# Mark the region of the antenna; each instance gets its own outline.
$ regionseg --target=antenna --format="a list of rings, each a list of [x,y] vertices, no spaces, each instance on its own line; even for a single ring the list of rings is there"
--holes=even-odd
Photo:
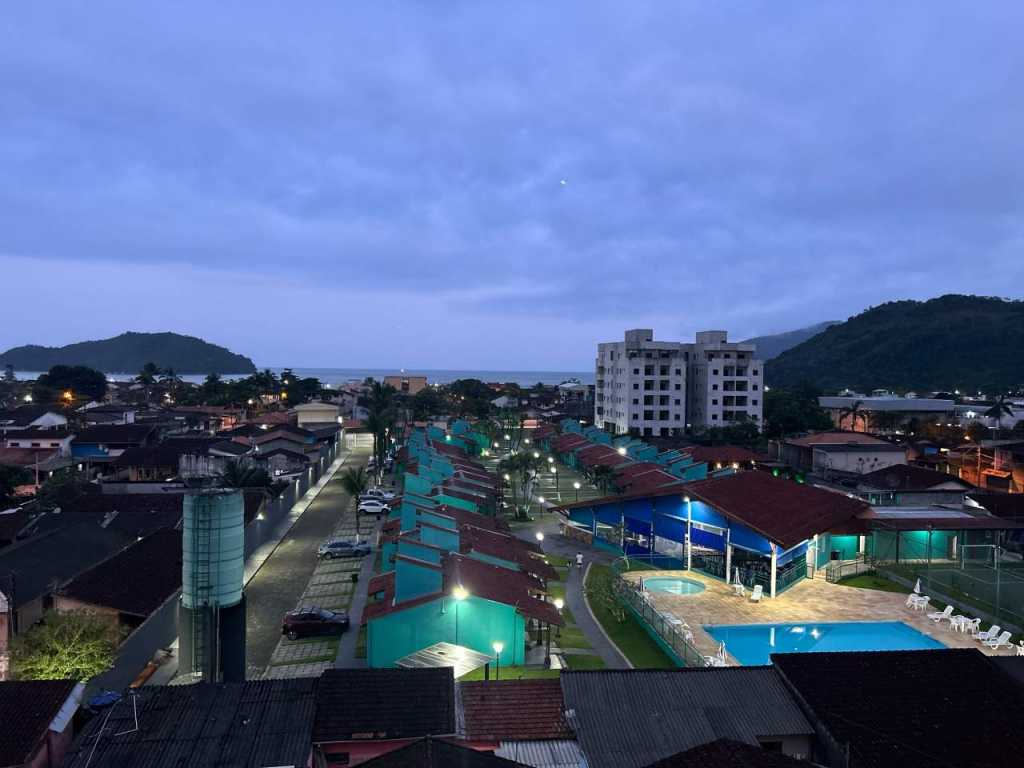
[[[137,690],[133,688],[128,688],[128,694],[133,704],[134,728],[122,731],[114,734],[116,736],[124,735],[135,732],[139,730],[139,726],[137,704],[137,700],[138,694]]]

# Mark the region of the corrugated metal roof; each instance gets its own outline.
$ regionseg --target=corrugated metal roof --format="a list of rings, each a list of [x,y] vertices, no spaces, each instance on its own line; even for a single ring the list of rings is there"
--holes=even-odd
[[[813,730],[773,667],[732,667],[706,669],[597,671],[593,672],[563,672],[561,678],[567,715],[591,768],[640,768],[665,757],[723,737],[756,744],[757,738],[812,734]]]
[[[541,741],[525,741],[503,742],[493,753],[497,756],[536,768],[578,768],[584,764],[584,756],[577,742],[570,740],[543,740]]]

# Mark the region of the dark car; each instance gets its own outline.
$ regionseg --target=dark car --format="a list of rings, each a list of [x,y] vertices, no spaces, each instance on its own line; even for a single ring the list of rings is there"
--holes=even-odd
[[[336,558],[357,557],[362,557],[370,554],[372,550],[371,546],[365,542],[358,543],[341,539],[334,539],[326,542],[318,547],[318,556],[321,558],[327,558],[332,559]]]
[[[349,627],[349,616],[343,611],[335,612],[320,608],[309,607],[299,609],[286,614],[282,623],[282,634],[293,640],[303,637],[326,635],[339,635],[345,632]]]

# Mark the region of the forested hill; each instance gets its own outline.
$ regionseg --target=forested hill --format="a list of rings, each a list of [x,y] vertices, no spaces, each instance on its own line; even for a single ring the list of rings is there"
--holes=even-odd
[[[838,321],[825,321],[814,325],[782,333],[756,337],[749,339],[743,343],[751,343],[756,345],[756,357],[765,361],[773,359],[790,349],[825,330],[829,327],[838,323]]]
[[[875,307],[829,328],[766,363],[766,384],[772,387],[789,387],[805,382],[827,391],[848,387],[860,391],[882,388],[895,389],[1003,392],[1024,387],[1024,302],[995,298],[959,295],[947,295],[926,301],[897,301]]]
[[[75,343],[61,347],[49,347],[29,345],[12,348],[0,355],[0,366],[9,364],[20,371],[46,371],[55,365],[82,365],[108,373],[135,373],[150,361],[162,369],[171,369],[180,374],[248,374],[256,371],[255,365],[249,358],[198,338],[174,333],[144,333],[128,332],[108,339]]]

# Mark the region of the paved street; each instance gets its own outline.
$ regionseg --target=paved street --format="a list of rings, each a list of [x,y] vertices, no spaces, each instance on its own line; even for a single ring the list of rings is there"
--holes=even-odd
[[[262,676],[280,640],[280,623],[284,614],[293,609],[305,591],[318,564],[316,548],[334,532],[343,511],[348,508],[350,498],[342,489],[339,476],[335,476],[322,490],[298,519],[246,588],[247,610],[247,676],[254,679]],[[345,463],[345,468],[364,465],[368,457],[368,451],[358,451],[350,453]]]

